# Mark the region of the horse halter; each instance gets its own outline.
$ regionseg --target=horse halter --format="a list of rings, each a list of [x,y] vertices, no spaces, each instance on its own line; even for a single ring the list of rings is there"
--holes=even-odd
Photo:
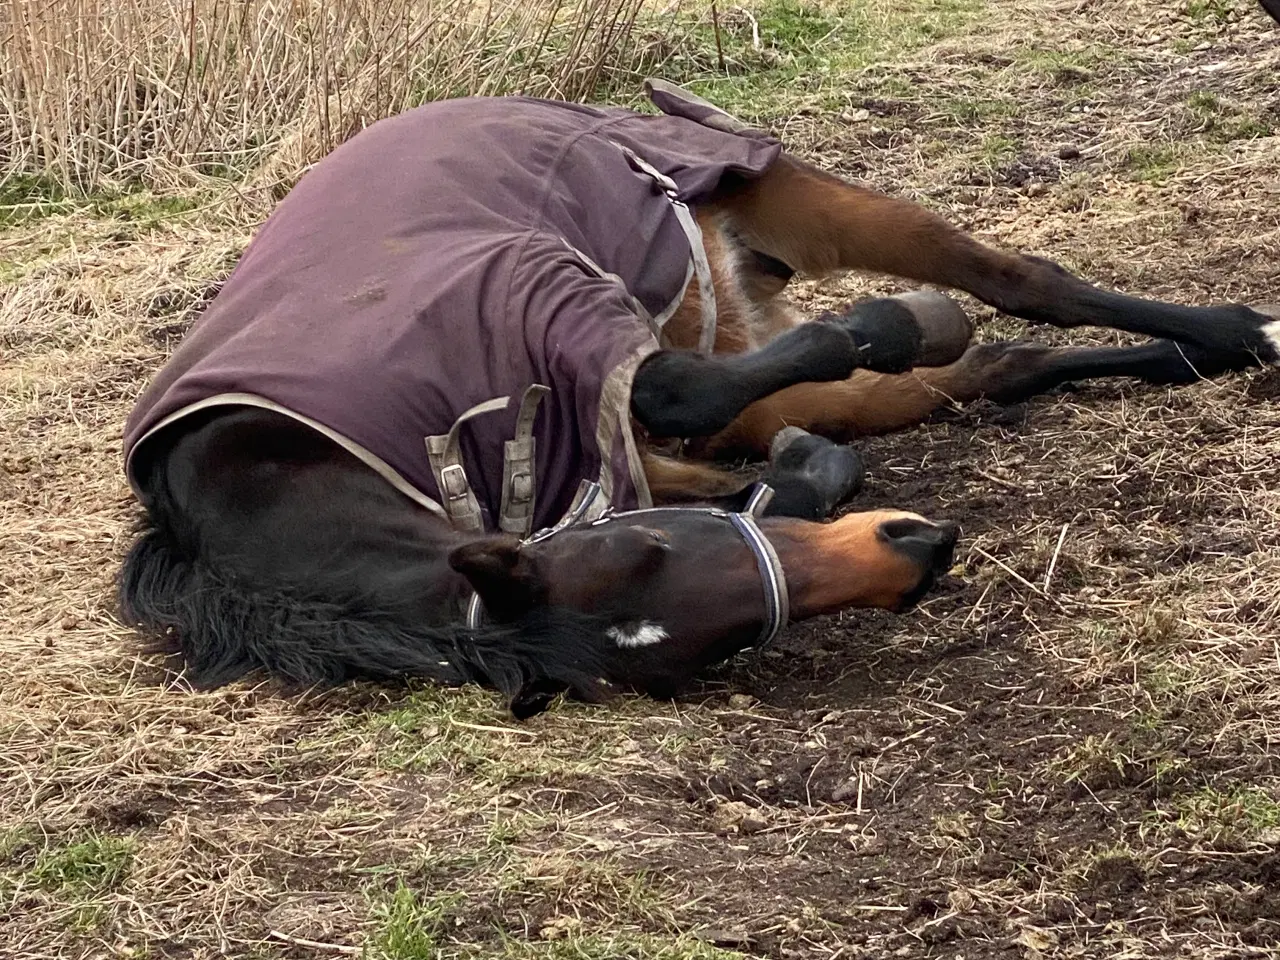
[[[761,633],[755,645],[762,648],[773,640],[789,620],[789,593],[784,570],[775,549],[758,525],[757,520],[774,496],[774,490],[765,483],[756,483],[743,512],[731,512],[711,507],[657,507],[619,512],[608,509],[597,518],[589,521],[583,520],[601,491],[598,483],[585,481],[572,507],[554,526],[537,531],[522,542],[529,544],[545,541],[566,529],[582,525],[592,526],[611,521],[661,513],[699,513],[727,521],[734,527],[753,554],[761,579],[765,604],[765,618]],[[479,593],[473,593],[467,607],[466,626],[476,630],[482,624],[483,606]]]

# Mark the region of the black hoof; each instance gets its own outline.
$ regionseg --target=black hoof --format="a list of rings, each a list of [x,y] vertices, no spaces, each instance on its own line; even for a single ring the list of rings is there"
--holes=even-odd
[[[958,361],[968,348],[973,334],[973,324],[958,302],[943,294],[932,290],[917,290],[889,298],[905,305],[910,310],[922,333],[922,340],[915,366],[928,367],[944,366]]]
[[[770,448],[770,468],[765,479],[781,492],[791,492],[791,498],[803,502],[806,508],[798,512],[786,511],[789,515],[810,515],[815,519],[829,517],[838,507],[852,499],[862,488],[865,478],[865,469],[862,459],[852,447],[838,444],[797,427],[786,427],[775,436]]]
[[[903,373],[915,366],[920,357],[923,343],[923,331],[909,308],[901,302],[886,297],[857,303],[841,315],[826,313],[818,317],[819,321],[832,324],[842,329],[852,338],[855,348],[858,367],[876,372],[890,374]]]

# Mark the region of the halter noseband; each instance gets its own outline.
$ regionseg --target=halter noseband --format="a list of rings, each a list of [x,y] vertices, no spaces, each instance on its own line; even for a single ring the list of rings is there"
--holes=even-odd
[[[756,645],[762,647],[770,643],[787,623],[789,618],[789,594],[784,570],[777,553],[757,523],[757,519],[772,499],[774,492],[767,484],[757,483],[743,512],[730,512],[711,507],[656,507],[618,513],[608,510],[588,525],[647,514],[677,511],[682,513],[695,512],[727,520],[739,534],[754,556],[761,579],[765,602],[765,621]],[[600,492],[599,485],[592,482],[584,485],[569,512],[553,526],[536,532],[523,542],[529,544],[545,541],[565,529],[580,525]],[[467,606],[466,625],[475,630],[481,625],[483,606],[478,593],[473,593]]]

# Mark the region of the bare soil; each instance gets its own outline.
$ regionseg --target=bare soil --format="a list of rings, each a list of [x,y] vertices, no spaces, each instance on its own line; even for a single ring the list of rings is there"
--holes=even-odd
[[[517,726],[487,692],[353,686],[297,696],[264,683],[195,694],[145,656],[114,617],[111,580],[134,510],[118,464],[119,432],[132,400],[214,291],[271,199],[203,187],[193,209],[144,224],[69,213],[0,232],[0,258],[19,274],[0,297],[0,598],[0,956],[25,957],[737,957],[804,958],[1277,957],[1280,945],[1280,376],[1265,370],[1175,390],[1118,382],[1083,384],[1019,406],[947,410],[918,430],[864,441],[871,479],[855,507],[896,506],[961,521],[966,536],[954,571],[915,613],[842,615],[791,628],[772,649],[734,660],[673,704],[632,698],[609,711],[570,704]],[[877,64],[811,85],[846,97],[845,111],[811,110],[802,77],[790,112],[771,118],[790,143],[831,169],[926,202],[991,241],[1054,257],[1104,284],[1186,303],[1280,301],[1280,33],[1250,5],[997,1],[908,61]],[[1120,342],[1109,332],[1031,330],[974,305],[986,339],[1014,335],[1056,342]],[[895,283],[851,279],[799,285],[796,296],[815,309]]]

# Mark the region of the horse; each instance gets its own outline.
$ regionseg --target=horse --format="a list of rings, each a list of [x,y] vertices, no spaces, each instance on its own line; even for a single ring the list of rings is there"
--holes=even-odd
[[[660,115],[511,96],[434,102],[369,126],[312,168],[270,216],[196,326],[139,399],[125,432],[126,473],[143,511],[118,579],[121,617],[177,659],[192,684],[211,689],[260,671],[293,685],[419,679],[450,685],[478,683],[501,692],[514,717],[532,717],[560,696],[601,703],[625,690],[671,698],[708,666],[769,642],[788,623],[855,607],[909,611],[951,565],[959,527],[900,509],[838,514],[860,489],[864,470],[852,439],[917,424],[945,403],[1020,400],[1069,381],[1114,376],[1172,385],[1280,361],[1280,308],[1175,305],[1102,290],[1047,260],[989,248],[922,207],[829,175],[699,97],[658,79],[645,82]],[[973,344],[971,322],[955,300],[933,289],[871,299],[807,318],[784,295],[795,273],[819,276],[850,270],[871,271],[965,292],[1011,316],[1063,328],[1096,325],[1154,338],[1137,346],[1060,348],[1015,341]]]

